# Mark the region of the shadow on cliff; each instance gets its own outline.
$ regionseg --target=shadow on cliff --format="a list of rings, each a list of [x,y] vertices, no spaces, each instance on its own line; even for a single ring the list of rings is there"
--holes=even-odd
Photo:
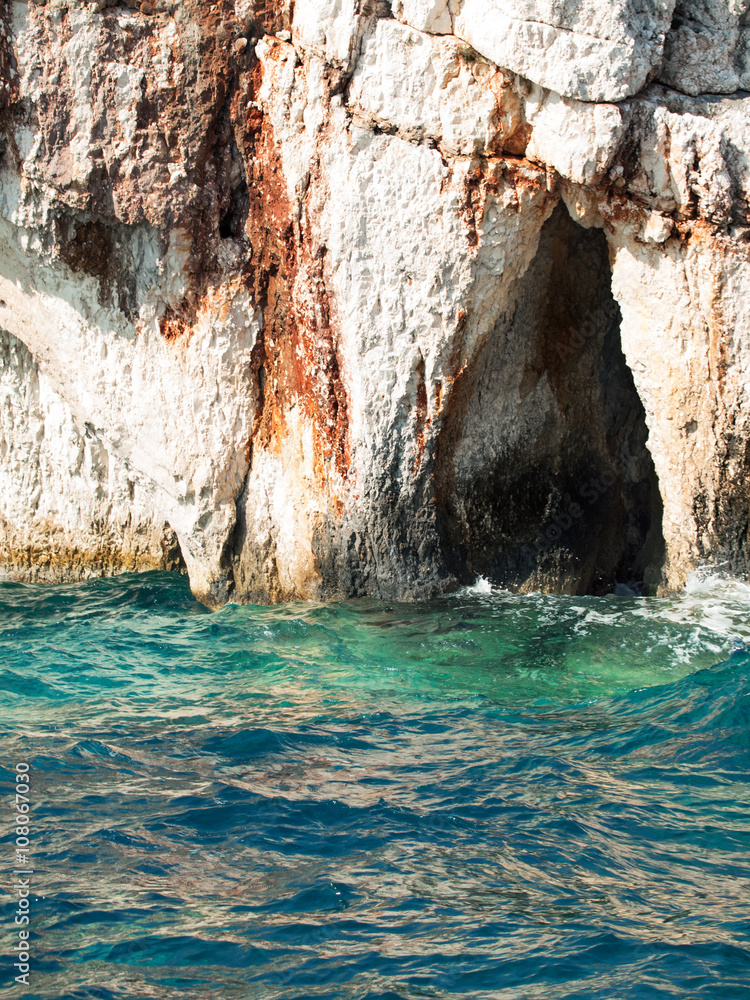
[[[447,564],[458,579],[469,582],[481,575],[502,586],[577,594],[609,592],[617,583],[652,590],[659,582],[663,560],[662,505],[655,469],[647,445],[646,416],[620,345],[620,310],[613,297],[607,243],[602,231],[579,227],[561,204],[544,226],[535,260],[521,281],[513,317],[499,323],[456,385],[436,449],[436,480],[439,522]]]

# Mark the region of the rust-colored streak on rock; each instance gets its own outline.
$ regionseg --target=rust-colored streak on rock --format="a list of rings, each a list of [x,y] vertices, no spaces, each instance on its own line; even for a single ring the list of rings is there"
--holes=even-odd
[[[464,207],[463,216],[467,226],[467,244],[472,249],[478,246],[478,226],[483,215],[485,194],[483,187],[486,171],[486,160],[482,159],[475,163],[466,178],[464,188]]]
[[[545,188],[550,189],[550,198],[556,200],[557,194],[551,189],[547,172],[525,158],[504,157],[479,157],[473,163],[464,180],[464,202],[463,217],[467,227],[467,244],[472,249],[479,245],[479,229],[481,227],[488,196],[499,196],[504,190],[512,195],[517,211],[521,211],[524,195]]]
[[[160,333],[166,341],[171,342],[177,341],[183,339],[188,331],[188,327],[185,319],[173,312],[173,310],[168,309],[160,319],[159,324]]]
[[[324,270],[325,248],[312,248],[312,237],[306,232],[295,233],[294,215],[272,127],[255,99],[262,83],[262,66],[257,62],[236,93],[232,105],[232,120],[248,176],[249,207],[245,233],[252,247],[249,277],[253,295],[264,311],[263,341],[258,344],[254,367],[260,388],[259,412],[253,432],[254,446],[278,450],[287,431],[287,413],[297,405],[312,423],[314,444],[313,466],[322,485],[329,484],[337,510],[341,507],[331,483],[330,471],[345,479],[349,463],[349,430],[347,395],[342,375]]]
[[[435,413],[440,414],[442,405],[443,393],[443,384],[441,380],[436,380],[434,384],[435,386]]]
[[[558,200],[558,195],[550,173],[524,157],[517,157],[507,156],[501,161],[496,161],[495,172],[489,176],[488,189],[496,193],[499,189],[500,177],[513,188],[516,198],[516,207],[519,212],[522,206],[522,199],[525,194],[535,193],[541,190],[547,189],[550,200],[554,203]]]
[[[232,105],[232,118],[247,173],[249,205],[245,231],[251,246],[250,284],[253,296],[263,310],[263,336],[253,351],[253,366],[260,390],[259,409],[253,432],[253,440],[262,447],[270,448],[276,427],[283,429],[285,402],[288,396],[288,370],[282,357],[292,317],[291,286],[296,269],[296,246],[293,236],[291,211],[279,157],[275,145],[272,130],[254,99],[262,83],[262,66],[257,62],[235,95]]]
[[[296,389],[315,428],[317,457],[332,463],[341,476],[346,476],[349,462],[348,419],[347,394],[342,380],[335,333],[331,321],[331,307],[324,276],[324,252],[322,248],[311,260],[303,243],[306,258],[304,278],[308,294],[297,297],[295,331],[296,347],[294,355]]]
[[[294,6],[294,2],[283,3],[278,0],[256,0],[252,5],[252,12],[248,17],[244,26],[248,32],[254,30],[259,36],[267,33],[277,35],[279,31],[291,29]]]
[[[730,345],[732,332],[725,316],[724,304],[727,300],[726,277],[722,267],[713,267],[711,277],[710,294],[707,298],[709,314],[706,318],[709,335],[709,352],[708,356],[710,375],[717,388],[717,400],[726,404],[727,374],[731,364],[731,350]],[[685,245],[697,254],[718,254],[719,259],[729,260],[744,257],[746,261],[750,258],[750,249],[746,246],[739,246],[723,233],[717,233],[715,227],[710,222],[700,221],[691,224],[690,231],[685,240]]]

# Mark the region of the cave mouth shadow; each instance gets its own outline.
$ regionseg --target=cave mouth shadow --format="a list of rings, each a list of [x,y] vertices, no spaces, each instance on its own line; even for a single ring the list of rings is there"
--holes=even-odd
[[[620,344],[621,313],[612,293],[612,276],[607,240],[602,230],[581,228],[560,203],[543,227],[536,256],[519,284],[513,316],[501,319],[456,384],[435,451],[438,520],[446,562],[457,578],[468,583],[480,576],[507,588],[576,594],[653,593],[660,582],[665,550],[662,529],[663,508],[654,464],[647,446],[646,415]]]

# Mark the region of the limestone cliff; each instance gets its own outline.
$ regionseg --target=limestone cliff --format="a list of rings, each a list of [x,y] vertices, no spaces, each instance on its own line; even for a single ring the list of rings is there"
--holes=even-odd
[[[746,576],[750,564],[750,94],[750,0],[295,0],[5,2],[0,38],[0,567],[18,578],[54,580],[185,563],[194,592],[208,604],[370,594],[391,599],[428,596],[484,574],[502,585],[583,593],[636,581],[668,592],[703,562]]]

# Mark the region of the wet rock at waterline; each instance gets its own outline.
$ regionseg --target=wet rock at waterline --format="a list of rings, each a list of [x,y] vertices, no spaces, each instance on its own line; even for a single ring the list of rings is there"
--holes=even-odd
[[[7,3],[0,38],[0,304],[2,409],[0,413],[0,565],[16,577],[50,580],[185,563],[194,592],[209,604],[368,594],[392,599],[427,597],[480,575],[515,588],[601,593],[618,583],[676,590],[694,567],[709,562],[746,575],[750,556],[749,430],[750,378],[750,97],[744,95],[746,14],[719,0],[694,15],[670,1],[577,5],[535,2],[337,4],[316,0],[270,6],[245,2],[128,4]]]

